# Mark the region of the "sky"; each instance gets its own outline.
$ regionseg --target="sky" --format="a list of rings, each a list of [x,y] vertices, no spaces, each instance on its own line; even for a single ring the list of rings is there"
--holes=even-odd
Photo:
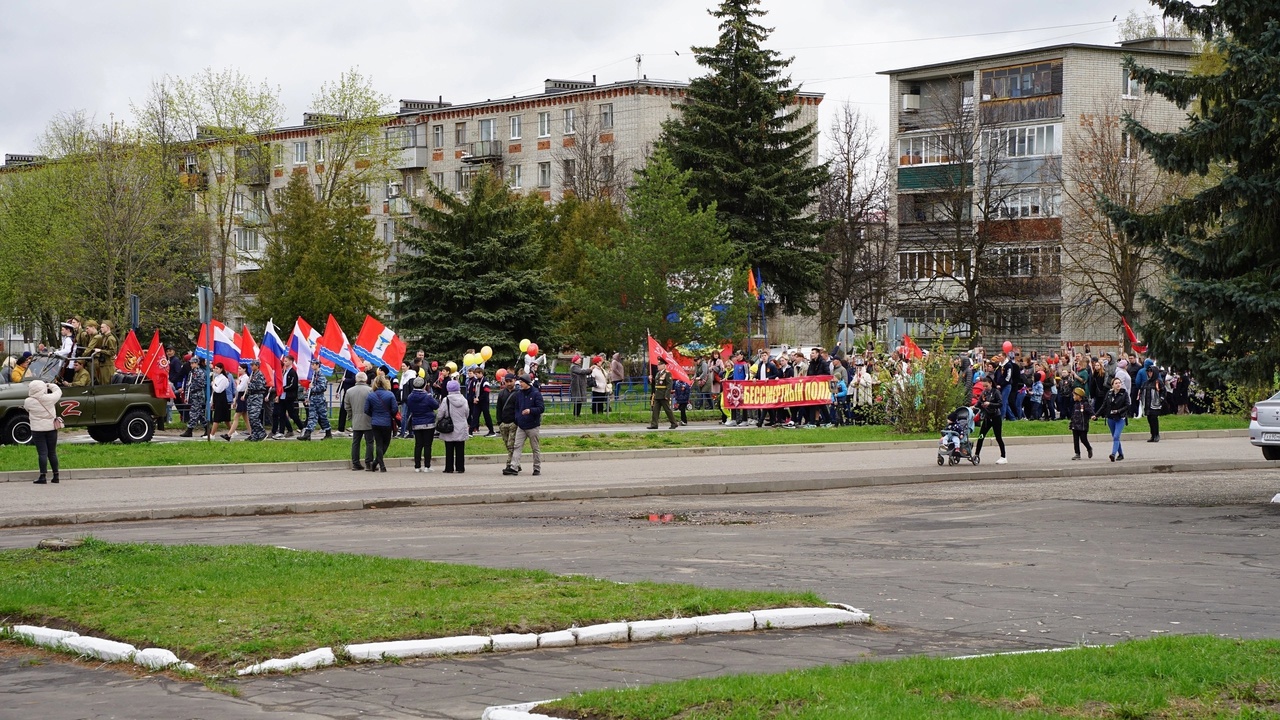
[[[715,43],[718,22],[706,12],[713,0],[594,0],[493,0],[483,3],[448,0],[367,4],[336,0],[223,0],[203,5],[172,0],[0,0],[0,154],[37,152],[44,128],[56,114],[82,110],[102,123],[132,119],[131,105],[141,105],[152,81],[165,77],[190,77],[205,68],[232,68],[279,88],[288,125],[299,124],[319,86],[355,66],[390,100],[443,98],[456,104],[541,92],[544,78],[598,80],[601,84],[637,78],[636,55],[642,55],[640,72],[652,79],[687,81],[704,73],[688,48]],[[841,103],[851,102],[884,132],[889,110],[888,81],[879,71],[1067,42],[1114,44],[1119,24],[1131,11],[1151,14],[1153,7],[1138,0],[1078,0],[1070,3],[931,0],[762,0],[763,25],[774,29],[766,46],[794,58],[790,77],[806,91],[825,93],[820,119],[824,131]]]

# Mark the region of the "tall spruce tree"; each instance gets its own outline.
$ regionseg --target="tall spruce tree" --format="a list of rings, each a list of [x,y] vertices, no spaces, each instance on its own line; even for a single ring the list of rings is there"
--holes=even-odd
[[[1280,151],[1280,3],[1275,0],[1223,0],[1202,6],[1176,0],[1152,0],[1168,16],[1205,38],[1210,50],[1223,58],[1223,63],[1208,74],[1180,75],[1137,66],[1130,57],[1126,64],[1149,91],[1169,99],[1183,109],[1196,105],[1184,129],[1171,133],[1155,133],[1128,116],[1125,128],[1162,168],[1178,174],[1212,176],[1216,182],[1148,214],[1128,213],[1118,204],[1109,204],[1107,210],[1133,240],[1158,246],[1169,276],[1159,296],[1145,296],[1150,318],[1141,329],[1159,359],[1222,380],[1270,383],[1280,367]]]
[[[430,205],[411,201],[418,222],[405,228],[403,239],[412,252],[400,255],[398,271],[391,284],[397,298],[394,307],[401,334],[436,358],[460,360],[465,350],[490,345],[499,363],[514,359],[516,342],[524,337],[547,345],[553,325],[552,312],[556,290],[539,260],[540,199],[513,194],[501,180],[486,172],[476,176],[465,199],[431,184],[429,188],[436,204]]]
[[[789,311],[810,312],[812,296],[820,286],[827,257],[818,251],[823,229],[814,212],[819,189],[827,177],[826,164],[815,164],[816,123],[799,124],[798,90],[783,73],[792,60],[761,46],[771,31],[752,20],[765,14],[757,0],[726,0],[710,13],[721,21],[719,42],[714,46],[693,48],[697,62],[711,72],[692,81],[677,116],[665,124],[663,140],[678,168],[692,171],[691,183],[700,203],[716,203],[718,217],[725,224],[743,265],[759,267],[775,301]]]

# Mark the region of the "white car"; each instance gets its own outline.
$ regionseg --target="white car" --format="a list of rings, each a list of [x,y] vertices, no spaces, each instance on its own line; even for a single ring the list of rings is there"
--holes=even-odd
[[[1280,392],[1266,400],[1260,401],[1253,406],[1251,414],[1250,433],[1251,443],[1262,448],[1264,458],[1268,460],[1280,460]]]

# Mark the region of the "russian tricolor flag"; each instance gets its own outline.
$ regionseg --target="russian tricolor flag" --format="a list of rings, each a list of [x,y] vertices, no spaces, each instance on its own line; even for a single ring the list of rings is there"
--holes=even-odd
[[[264,373],[270,386],[274,387],[278,395],[282,391],[283,381],[283,370],[281,360],[287,354],[288,350],[275,327],[273,321],[269,321],[264,332],[258,356]]]
[[[397,376],[406,352],[406,346],[396,333],[371,316],[367,315],[356,342],[354,350],[362,358],[370,362],[376,367],[386,367],[391,376]]]
[[[214,320],[207,325],[202,324],[197,342],[196,355],[215,365],[221,363],[228,372],[233,372],[240,361],[240,354],[237,334],[232,331],[219,321]],[[210,335],[210,325],[212,329],[212,339]]]
[[[321,335],[316,331],[300,316],[296,321],[290,337],[288,351],[289,355],[293,357],[300,384],[305,386],[309,385],[311,376],[311,369],[310,365],[316,343]]]

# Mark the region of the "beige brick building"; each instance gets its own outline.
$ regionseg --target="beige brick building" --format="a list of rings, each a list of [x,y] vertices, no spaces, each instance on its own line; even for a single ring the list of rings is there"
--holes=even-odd
[[[1190,40],[1154,38],[1111,46],[1068,44],[890,71],[890,147],[896,169],[891,175],[890,229],[898,244],[897,295],[893,313],[904,321],[895,326],[927,340],[943,331],[968,336],[970,328],[960,319],[982,306],[981,338],[989,346],[1007,338],[1028,349],[1054,350],[1064,343],[1109,346],[1119,344],[1118,317],[1104,307],[1087,275],[1106,263],[1076,253],[1081,243],[1100,243],[1091,198],[1093,191],[1080,168],[1088,164],[1126,168],[1131,189],[1118,194],[1156,198],[1162,190],[1146,180],[1149,164],[1121,132],[1118,118],[1126,112],[1139,116],[1148,127],[1173,130],[1184,121],[1184,113],[1162,99],[1150,96],[1121,68],[1125,55],[1133,55],[1139,64],[1185,73],[1193,56]],[[1114,145],[1115,160],[1107,160],[1105,146]]]

